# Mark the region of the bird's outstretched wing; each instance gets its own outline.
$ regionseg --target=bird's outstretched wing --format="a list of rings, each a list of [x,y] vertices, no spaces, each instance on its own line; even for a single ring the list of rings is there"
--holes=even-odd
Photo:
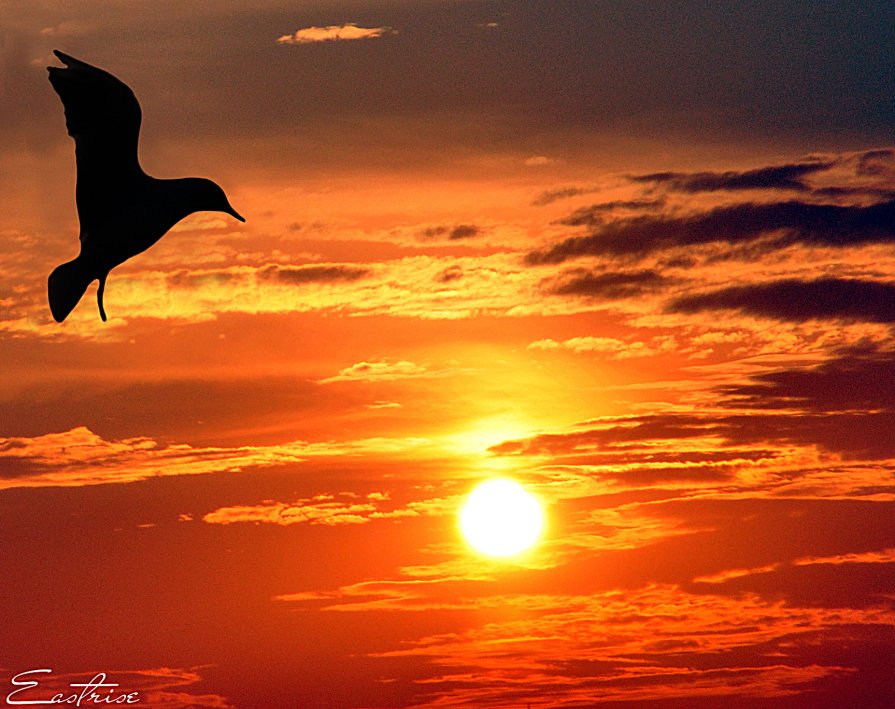
[[[129,87],[111,74],[58,51],[53,51],[66,67],[48,67],[50,81],[63,103],[68,133],[75,139],[79,183],[97,178],[101,181],[118,180],[140,171],[137,155],[137,147],[141,118],[141,113],[138,101]]]

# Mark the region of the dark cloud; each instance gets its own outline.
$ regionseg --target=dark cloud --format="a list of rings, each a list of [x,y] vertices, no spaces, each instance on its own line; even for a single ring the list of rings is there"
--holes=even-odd
[[[436,282],[445,283],[461,279],[463,276],[463,268],[457,265],[453,265],[439,272],[435,277]]]
[[[456,240],[474,237],[479,235],[481,232],[480,228],[474,225],[466,224],[456,225],[449,233],[447,237],[451,240]]]
[[[262,279],[275,280],[286,283],[295,284],[347,281],[354,281],[369,275],[370,270],[362,267],[334,264],[327,265],[286,266],[278,265],[272,265],[266,266],[259,270],[259,275]]]
[[[193,272],[186,270],[180,270],[166,275],[166,282],[169,287],[176,288],[197,288],[206,285],[219,285],[237,282],[245,280],[245,275],[237,272],[231,272],[224,270],[213,271]]]
[[[747,415],[728,418],[728,440],[751,441],[768,436],[768,425],[776,428],[775,436],[788,442],[815,443],[853,458],[883,458],[895,455],[895,443],[891,434],[895,427],[895,353],[878,351],[872,348],[855,348],[835,359],[814,367],[798,368],[756,375],[747,382],[722,388],[718,391],[728,402],[753,412],[764,410],[768,415]],[[775,415],[775,410],[802,410],[804,415],[790,416]]]
[[[850,197],[869,197],[873,199],[887,201],[895,199],[895,191],[889,189],[874,187],[857,187],[830,186],[826,187],[818,188],[812,190],[812,195],[819,197],[831,197],[835,198]]]
[[[858,175],[873,176],[880,175],[890,171],[895,167],[895,150],[889,148],[866,151],[859,156],[856,171]]]
[[[644,270],[629,272],[594,273],[583,269],[573,269],[555,279],[547,279],[542,285],[550,294],[585,296],[607,298],[622,298],[640,294],[646,291],[654,290],[665,284],[669,279],[652,270]]]
[[[768,283],[732,287],[676,299],[666,308],[671,312],[693,313],[708,310],[730,309],[757,316],[800,322],[813,319],[835,319],[884,323],[895,323],[895,284],[848,279],[823,278],[811,281],[785,280]]]
[[[770,457],[773,446],[813,446],[842,455],[846,459],[880,460],[895,457],[895,440],[890,433],[895,429],[895,353],[856,348],[823,365],[759,374],[740,384],[719,387],[716,391],[729,410],[718,414],[661,413],[582,423],[577,430],[539,435],[526,439],[503,442],[490,450],[497,455],[549,455],[558,463],[578,465],[607,464],[613,455],[621,455],[626,462],[662,462],[656,454],[688,460],[694,454],[688,441],[722,439],[723,445],[712,444],[715,463],[750,458],[745,446],[766,446],[768,455],[758,452],[758,458]]]
[[[720,390],[724,397],[739,406],[770,409],[790,409],[795,407],[815,413],[859,411],[895,411],[895,353],[878,351],[872,348],[860,349],[856,348],[818,366],[772,372],[754,376],[750,382],[730,386]]]
[[[460,224],[451,226],[441,225],[427,228],[420,232],[420,235],[425,238],[446,238],[450,240],[460,240],[474,237],[479,235],[483,232],[478,226],[471,224]]]
[[[781,247],[800,242],[819,246],[842,247],[870,243],[883,243],[895,241],[895,200],[865,206],[844,206],[791,201],[766,204],[748,203],[719,207],[712,210],[685,217],[643,216],[598,226],[588,235],[569,238],[544,251],[528,253],[525,261],[531,265],[559,263],[572,258],[596,255],[642,256],[659,250],[719,242],[732,245],[764,238],[768,240],[768,247]]]
[[[783,415],[769,411],[751,411],[743,414],[708,416],[669,413],[619,419],[614,424],[566,433],[544,434],[528,439],[504,442],[489,449],[497,455],[547,455],[564,464],[585,465],[592,463],[591,457],[613,450],[624,451],[626,456],[661,445],[681,447],[688,441],[700,439],[707,441],[719,438],[725,442],[720,449],[730,451],[731,460],[736,460],[738,447],[757,445],[816,446],[851,459],[880,460],[895,456],[895,441],[890,434],[895,428],[895,411],[864,411],[821,413],[794,413]]]
[[[617,209],[636,210],[646,210],[658,207],[663,204],[663,200],[618,200],[588,206],[577,209],[567,217],[556,221],[555,223],[570,226],[592,226],[604,223],[603,214]]]
[[[610,425],[567,433],[543,434],[522,440],[506,441],[488,449],[493,453],[505,455],[521,454],[558,456],[593,451],[598,452],[610,447],[660,440],[677,440],[697,438],[715,434],[719,423],[708,418],[694,415],[658,414],[644,416],[620,417]]]
[[[827,170],[834,166],[835,162],[807,162],[760,168],[746,171],[702,172],[691,173],[675,172],[664,172],[633,176],[629,179],[637,183],[651,183],[665,185],[674,190],[690,193],[763,189],[787,189],[807,192],[809,188],[802,178],[813,173]]]
[[[548,190],[541,193],[530,203],[534,206],[545,206],[560,200],[594,192],[595,188],[584,188],[572,186]]]
[[[751,413],[723,418],[718,423],[718,432],[729,444],[740,445],[774,442],[785,445],[817,446],[823,449],[840,454],[849,459],[881,460],[895,457],[895,439],[891,436],[895,426],[895,411],[874,412],[856,411],[852,412],[792,415],[762,414]]]

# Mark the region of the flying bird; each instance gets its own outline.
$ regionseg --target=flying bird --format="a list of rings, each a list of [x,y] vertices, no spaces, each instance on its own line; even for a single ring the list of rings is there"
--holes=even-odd
[[[142,110],[131,89],[111,74],[58,51],[53,52],[66,67],[48,67],[50,82],[63,103],[67,130],[75,142],[77,176],[76,201],[80,224],[80,253],[75,259],[57,267],[48,278],[48,296],[51,312],[56,322],[62,322],[77,304],[92,281],[98,280],[97,301],[101,319],[107,321],[102,298],[110,270],[149,248],[180,220],[197,211],[222,211],[243,222],[244,218],[231,206],[222,188],[212,181],[204,178],[156,179],[144,173],[139,164],[137,149]]]

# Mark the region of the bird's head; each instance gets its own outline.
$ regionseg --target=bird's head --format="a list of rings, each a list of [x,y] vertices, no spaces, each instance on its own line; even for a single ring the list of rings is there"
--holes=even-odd
[[[240,215],[230,204],[222,188],[213,181],[203,178],[188,178],[191,194],[191,200],[194,205],[194,211],[215,211],[227,213],[240,221],[245,223],[245,218]]]

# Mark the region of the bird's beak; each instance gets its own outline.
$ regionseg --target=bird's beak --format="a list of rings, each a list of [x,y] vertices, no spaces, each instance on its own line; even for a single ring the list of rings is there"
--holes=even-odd
[[[241,222],[245,223],[245,218],[238,213],[233,207],[228,205],[228,209],[224,210],[224,211],[232,216]]]

